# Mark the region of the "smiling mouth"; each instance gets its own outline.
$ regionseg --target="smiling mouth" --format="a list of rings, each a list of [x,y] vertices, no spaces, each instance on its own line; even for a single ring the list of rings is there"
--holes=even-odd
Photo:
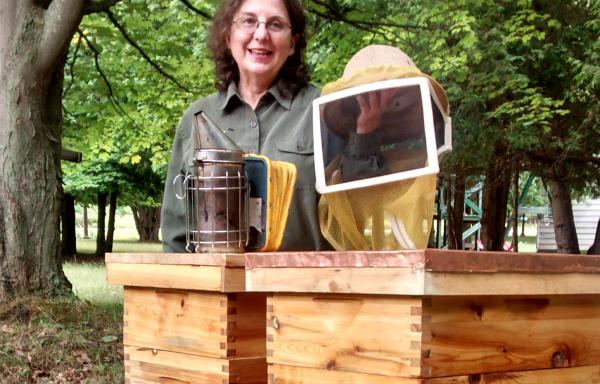
[[[253,55],[261,57],[267,57],[271,55],[272,53],[271,51],[263,49],[248,49],[249,52]]]

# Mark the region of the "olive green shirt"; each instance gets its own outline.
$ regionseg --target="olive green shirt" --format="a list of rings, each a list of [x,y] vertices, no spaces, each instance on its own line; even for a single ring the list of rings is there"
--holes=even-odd
[[[245,103],[240,95],[236,85],[232,83],[229,87],[227,93],[217,93],[194,102],[185,113],[177,128],[166,179],[161,216],[161,223],[164,252],[185,252],[185,201],[176,199],[173,181],[177,175],[186,173],[193,154],[192,121],[195,114],[203,110],[244,152],[261,154],[273,160],[281,160],[294,163],[297,169],[297,180],[282,244],[280,250],[294,251],[332,249],[320,232],[317,215],[318,194],[315,189],[315,177],[313,151],[312,116],[312,102],[320,93],[319,89],[311,85],[304,87],[293,97],[281,92],[278,83],[271,87],[260,100],[255,110]]]

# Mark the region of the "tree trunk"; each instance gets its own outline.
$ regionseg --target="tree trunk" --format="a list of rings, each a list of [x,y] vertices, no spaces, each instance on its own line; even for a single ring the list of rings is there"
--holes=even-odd
[[[115,217],[117,204],[117,200],[118,192],[113,190],[110,195],[109,215],[107,232],[106,241],[106,249],[105,247],[106,252],[112,252],[113,248],[113,243],[115,227]]]
[[[518,213],[519,199],[519,168],[517,164],[513,177],[513,199],[512,226],[513,230],[512,239],[512,249],[514,252],[518,252],[518,231],[519,217]]]
[[[75,213],[74,205],[75,201],[73,196],[69,194],[64,194],[62,212],[62,252],[63,260],[66,258],[72,258],[76,256],[76,236]]]
[[[104,257],[106,250],[105,225],[106,214],[107,194],[105,193],[98,193],[98,207],[97,224],[96,247],[96,255],[99,257]]]
[[[600,220],[599,218],[595,235],[595,239],[591,247],[588,249],[587,254],[590,255],[600,255]]]
[[[448,216],[451,217],[449,228],[449,238],[448,245],[449,249],[463,249],[463,241],[462,236],[464,228],[463,221],[464,223],[464,209],[465,187],[465,177],[461,172],[457,172],[454,183],[453,202],[451,206],[448,200]]]
[[[454,236],[453,229],[454,225],[454,221],[452,207],[452,200],[453,180],[451,174],[444,178],[447,180],[446,187],[444,190],[445,200],[446,205],[447,219],[445,223],[445,233],[443,242],[443,246],[448,246],[448,248],[451,248],[452,238]]]
[[[88,213],[87,204],[83,206],[83,238],[85,239],[89,239],[89,228]]]
[[[580,252],[572,208],[570,192],[567,186],[562,180],[554,179],[550,179],[548,183],[550,194],[550,201],[553,218],[553,222],[558,253],[579,254]]]
[[[62,270],[61,261],[60,222],[62,193],[60,161],[62,120],[61,100],[63,83],[63,69],[69,42],[83,14],[84,0],[46,2],[46,8],[34,1],[1,0],[0,5],[0,301],[29,292],[45,295],[63,294],[71,288]]]
[[[160,226],[160,207],[155,208],[149,207],[143,207],[131,206],[132,211],[136,227],[141,241],[159,242],[159,237],[158,237]]]
[[[510,179],[508,173],[503,169],[506,164],[497,160],[486,172],[486,177],[483,189],[483,201],[482,228],[481,232],[483,245],[486,251],[502,251],[503,249],[508,198],[510,185]]]

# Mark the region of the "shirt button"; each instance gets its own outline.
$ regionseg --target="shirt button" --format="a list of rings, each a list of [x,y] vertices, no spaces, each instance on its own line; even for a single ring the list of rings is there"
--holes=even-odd
[[[250,127],[253,128],[255,128],[257,126],[257,122],[255,121],[251,121],[250,123]]]

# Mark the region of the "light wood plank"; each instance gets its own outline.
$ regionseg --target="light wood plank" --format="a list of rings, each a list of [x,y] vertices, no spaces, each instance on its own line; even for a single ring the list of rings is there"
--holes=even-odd
[[[175,383],[180,384],[220,384],[227,383],[250,384],[264,384],[267,379],[267,366],[264,358],[229,359],[218,359],[160,350],[155,350],[125,345],[125,380],[130,383],[157,384]]]
[[[517,297],[479,297],[433,298],[424,302],[423,309],[422,377],[437,377],[492,372],[505,372],[593,365],[600,361],[600,297],[530,297],[525,299]]]
[[[227,295],[219,293],[149,289],[126,287],[124,294],[125,313],[124,318],[124,344],[212,357],[227,357]]]
[[[266,296],[259,293],[245,293],[229,294],[175,290],[162,290],[126,287],[124,295],[125,308],[124,321],[124,343],[148,348],[220,358],[231,357],[264,357],[266,353],[265,308]]]
[[[600,275],[591,273],[503,273],[499,272],[493,273],[442,273],[426,272],[424,280],[424,295],[438,296],[463,295],[549,295],[572,294],[600,294]]]
[[[322,369],[274,364],[268,364],[269,384],[312,384],[316,383],[325,384],[547,384],[600,384],[600,365],[570,368],[481,374],[424,379],[418,378],[401,378],[378,375],[347,372],[333,371]]]
[[[328,268],[254,268],[246,271],[246,287],[247,291],[276,292],[339,293],[351,293],[397,295],[448,296],[459,295],[548,295],[571,294],[600,294],[600,274],[588,273],[553,273],[451,272],[431,272],[416,268]]]
[[[334,371],[330,370],[296,366],[291,366],[276,364],[269,364],[268,368],[269,376],[268,384],[370,384],[422,384],[421,379],[402,378],[371,374],[367,374],[352,372]]]
[[[269,323],[267,334],[267,358],[269,363],[304,366],[332,370],[361,372],[392,376],[417,377],[420,373],[419,360],[421,353],[421,336],[420,329],[421,303],[419,299],[378,296],[340,295],[295,295],[276,294],[267,299],[267,316]]]
[[[465,376],[456,376],[444,378],[428,379],[422,381],[422,384],[600,384],[600,365],[589,366],[558,369],[535,370],[515,372],[493,373]]]
[[[245,259],[244,254],[201,253],[107,253],[105,256],[105,263],[150,264],[156,264],[195,265],[216,266],[241,267],[245,267]]]
[[[106,263],[107,279],[109,283],[130,286],[198,290],[229,292],[245,292],[245,273],[243,268],[230,268],[214,266],[171,265],[151,264]]]
[[[246,290],[257,292],[297,292],[320,293],[351,293],[419,295],[423,294],[423,270],[416,268],[253,268],[246,271]]]
[[[433,323],[456,322],[489,322],[523,320],[543,321],[571,319],[600,319],[600,295],[548,295],[546,296],[440,296],[430,297],[423,300],[424,314],[428,316],[428,322]]]

